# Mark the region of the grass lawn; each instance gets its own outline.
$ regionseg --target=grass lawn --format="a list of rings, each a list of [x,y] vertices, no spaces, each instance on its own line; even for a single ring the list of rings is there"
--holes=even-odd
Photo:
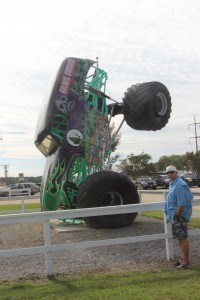
[[[142,215],[145,216],[151,217],[155,218],[162,219],[164,218],[164,212],[163,212],[159,210],[153,210],[155,211],[143,212]],[[200,228],[200,218],[198,217],[192,217],[189,222],[188,225],[193,227],[196,228]]]
[[[108,299],[111,300],[119,299],[126,300],[141,300],[145,299],[152,300],[186,300],[190,300],[200,299],[199,293],[200,279],[200,268],[193,268],[186,270],[172,271],[136,272],[120,272],[117,274],[99,274],[79,276],[73,276],[55,275],[51,278],[36,279],[24,281],[16,281],[0,283],[0,300],[20,299],[62,299],[67,299],[72,300],[76,299],[95,300],[99,299],[104,300]],[[152,211],[143,213],[142,215],[162,219],[164,216],[162,211]],[[0,210],[9,210],[21,209],[21,205],[1,205]],[[200,229],[200,218],[191,218],[189,225]],[[25,204],[26,209],[40,208],[40,203],[32,204]]]
[[[22,209],[22,205],[20,204],[8,204],[4,205],[0,205],[0,211],[18,210],[21,210]],[[26,203],[25,201],[24,208],[27,209],[34,209],[38,208],[39,210],[40,206],[40,203]]]
[[[200,273],[200,268],[193,269],[175,271],[143,272],[135,272],[112,274],[107,274],[78,276],[65,276],[57,275],[50,279],[44,279],[28,281],[6,282],[0,284],[0,300],[17,299],[66,299],[73,300],[77,299],[94,300],[118,299],[127,300],[137,299],[160,300],[186,300],[184,299],[191,300],[199,299]]]

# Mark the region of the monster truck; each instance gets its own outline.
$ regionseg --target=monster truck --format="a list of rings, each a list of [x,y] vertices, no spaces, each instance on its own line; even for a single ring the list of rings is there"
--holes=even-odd
[[[109,158],[112,152],[116,137],[124,121],[133,129],[158,131],[165,126],[170,118],[171,108],[171,99],[168,89],[160,82],[150,82],[131,85],[125,93],[121,103],[106,95],[107,72],[99,68],[98,61],[69,57],[62,62],[53,82],[50,87],[44,106],[39,116],[36,128],[35,139],[35,145],[46,158],[41,187],[40,200],[42,210],[70,209],[132,204],[139,203],[138,191],[132,181],[122,174],[110,170],[109,163]],[[137,213],[121,214],[90,217],[85,218],[85,222],[89,227],[98,228],[116,228],[130,225],[136,217]],[[112,117],[121,113],[123,119],[115,133],[111,134],[110,126]],[[111,102],[107,105],[107,98]]]

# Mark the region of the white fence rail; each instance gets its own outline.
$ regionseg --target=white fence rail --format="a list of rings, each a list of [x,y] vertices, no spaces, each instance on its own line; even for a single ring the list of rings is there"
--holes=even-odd
[[[19,196],[27,195],[30,196],[31,194],[31,189],[29,188],[17,189],[13,189],[9,188],[6,190],[4,190],[4,192],[0,189],[0,194],[4,193],[7,194],[9,195],[6,197]],[[3,196],[2,196],[3,198],[5,197]]]
[[[51,276],[53,273],[52,256],[52,252],[55,251],[78,249],[112,245],[158,240],[165,239],[166,245],[166,255],[168,260],[174,258],[173,243],[172,244],[171,226],[166,223],[166,219],[164,217],[164,231],[163,233],[148,235],[111,239],[70,243],[51,245],[51,239],[50,220],[55,219],[63,219],[80,218],[93,216],[117,214],[124,214],[134,212],[143,212],[155,210],[164,210],[165,201],[160,202],[156,202],[127,205],[106,207],[92,208],[69,210],[46,212],[23,213],[12,215],[0,215],[0,225],[33,222],[43,222],[44,226],[44,246],[27,248],[3,250],[0,251],[0,257],[9,257],[22,255],[45,254],[46,264],[46,272],[47,276]],[[193,230],[189,230],[189,235],[200,235],[200,229],[195,229]],[[200,202],[200,197],[195,197],[192,204],[198,205]],[[194,193],[194,194],[199,196],[200,193]]]

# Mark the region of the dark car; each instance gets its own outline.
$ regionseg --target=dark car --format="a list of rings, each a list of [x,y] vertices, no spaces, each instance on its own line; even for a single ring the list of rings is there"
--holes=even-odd
[[[153,176],[152,179],[154,179],[157,185],[157,187],[159,187],[163,188],[164,184],[164,180],[162,176],[160,175],[156,176]]]
[[[170,180],[167,175],[159,175],[162,177],[163,183],[163,189],[168,189],[169,188]]]
[[[168,189],[169,187],[170,180],[166,174],[162,175],[158,175],[151,177],[156,181],[157,187],[159,187],[164,189]]]
[[[152,178],[148,176],[142,176],[135,181],[136,186],[141,186],[141,189],[145,190],[147,189],[151,189],[155,190],[157,189],[157,185],[155,180]]]
[[[183,180],[187,182],[187,183],[190,187],[195,186],[196,186],[200,187],[200,178],[198,177],[194,174],[190,173],[187,173],[182,176]]]

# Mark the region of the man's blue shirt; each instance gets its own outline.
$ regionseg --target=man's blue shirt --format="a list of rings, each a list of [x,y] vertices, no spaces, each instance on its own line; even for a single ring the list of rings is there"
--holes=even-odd
[[[169,188],[169,193],[168,191],[165,207],[165,211],[167,219],[168,222],[172,223],[174,214],[175,214],[178,207],[180,206],[184,206],[184,209],[181,214],[188,222],[190,218],[192,213],[192,202],[193,196],[191,191],[188,185],[182,178],[178,177],[176,177],[174,181],[171,182]]]

